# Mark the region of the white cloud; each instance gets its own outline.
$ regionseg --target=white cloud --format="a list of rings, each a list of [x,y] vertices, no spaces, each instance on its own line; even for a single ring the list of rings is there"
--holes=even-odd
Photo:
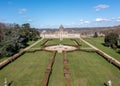
[[[118,17],[119,18],[120,20],[120,17]]]
[[[120,22],[120,19],[117,19],[119,20],[115,20],[118,22]]]
[[[120,17],[116,17],[118,18],[112,18],[111,21],[118,22],[120,22]]]
[[[84,21],[82,20],[84,19],[80,19],[80,22]]]
[[[91,22],[89,21],[84,21],[85,24],[89,24]]]
[[[120,17],[119,17],[115,19],[115,21],[120,22]]]
[[[100,11],[98,10],[109,8],[110,6],[105,4],[101,4],[99,5],[98,5],[95,7],[96,11]]]
[[[25,8],[21,8],[20,10],[19,8],[19,13],[22,14],[26,12],[28,10]]]
[[[28,19],[27,22],[32,22],[33,20],[32,19]]]
[[[80,24],[90,24],[90,21],[86,21],[81,19],[80,22]]]
[[[96,18],[96,20],[94,21],[99,22],[108,21],[110,19],[102,18]]]

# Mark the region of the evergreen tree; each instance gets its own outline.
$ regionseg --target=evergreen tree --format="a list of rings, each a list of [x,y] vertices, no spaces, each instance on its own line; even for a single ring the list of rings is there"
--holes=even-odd
[[[93,37],[96,37],[94,38],[98,37],[98,33],[96,32],[95,32]]]
[[[106,46],[108,46],[112,48],[116,48],[118,45],[118,41],[119,35],[117,33],[113,32],[109,32],[105,37],[104,41]]]

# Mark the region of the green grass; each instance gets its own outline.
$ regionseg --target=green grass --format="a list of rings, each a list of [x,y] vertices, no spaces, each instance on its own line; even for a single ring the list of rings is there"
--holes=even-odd
[[[90,43],[103,51],[116,59],[120,61],[120,54],[118,53],[117,52],[117,51],[107,47],[101,44],[104,43],[104,38],[103,37],[99,37],[97,38],[84,38],[84,40],[88,41]]]
[[[26,44],[30,45],[36,42],[34,41],[30,41]]]
[[[60,43],[60,40],[58,39],[54,39],[50,41],[48,41],[47,45],[56,44],[62,44],[75,45],[75,44],[72,40],[65,38],[67,39],[63,39]],[[79,47],[84,48],[91,48],[89,46],[81,41],[79,40],[81,39],[76,39],[82,46]]]
[[[120,70],[116,68],[116,67],[109,63],[102,57],[95,53],[90,53],[80,51],[76,51],[72,52],[66,53],[69,61],[69,66],[71,81],[72,86],[105,86],[104,83],[108,84],[107,83],[107,81],[111,79],[112,81],[112,86],[119,86],[120,84]],[[9,82],[13,81],[14,82],[10,85],[13,86],[40,86],[44,76],[46,68],[47,68],[49,61],[50,56],[51,58],[51,52],[39,51],[38,52],[32,53],[27,53],[23,55],[19,58],[13,62],[11,63],[1,70],[0,71],[0,86],[4,86],[4,78],[7,78]],[[57,53],[56,55],[54,65],[53,63],[52,73],[50,77],[48,86],[65,86],[64,68],[63,59],[63,54],[59,54]],[[101,45],[103,38],[97,38],[95,39],[89,38],[84,39],[93,43],[90,44],[94,43],[92,44],[99,47],[102,49],[108,49],[109,53],[116,53],[114,50],[110,49]],[[53,39],[47,43],[47,45],[54,44],[59,44],[59,39]],[[70,44],[71,45],[75,43],[69,39],[62,39],[64,40],[60,43],[66,44]],[[81,48],[88,48],[90,47],[78,39],[76,39],[78,42],[79,40],[82,45]],[[35,48],[39,48],[40,46],[46,39],[44,39],[39,43],[32,47]],[[98,43],[100,45],[95,45]]]
[[[33,48],[41,48],[41,44],[45,42],[47,39],[44,39],[39,42],[39,43],[32,47]]]
[[[7,66],[1,70],[0,71],[0,86],[4,86],[4,78],[7,78],[9,82],[13,81],[12,85],[10,86],[40,86],[41,84],[42,78],[43,80],[45,70],[48,64],[49,59],[50,55],[50,53],[42,51],[41,52],[31,53],[27,53],[22,56],[12,63],[11,63]]]
[[[111,64],[106,61],[103,57],[100,56],[95,53],[91,53],[83,52],[76,51],[74,52],[66,54],[69,56],[67,56],[69,60],[69,66],[71,77],[72,86],[104,86],[104,83],[108,84],[107,83],[107,81],[111,79],[112,81],[112,86],[119,86],[120,84],[120,73],[119,69],[118,69]]]
[[[62,44],[64,44],[75,45],[75,44],[72,40],[68,39],[63,39]],[[81,41],[79,41],[81,40],[76,38],[77,39],[75,40],[81,44],[80,48],[90,48],[90,46],[89,46],[83,42]]]
[[[55,60],[52,70],[52,74],[51,74],[48,86],[65,86],[65,82],[64,73],[63,68],[64,70],[63,59],[63,54],[57,54],[55,58]]]
[[[48,41],[46,45],[54,45],[52,44],[56,45],[54,44],[59,44],[60,40],[58,39],[55,39]]]
[[[0,62],[1,62],[7,59],[9,57],[2,57],[4,58],[0,58]]]
[[[80,48],[92,48],[86,44],[79,39],[75,39],[81,44]]]
[[[67,39],[63,39],[62,41],[62,45],[63,44],[75,45],[75,44],[72,40],[65,38]]]

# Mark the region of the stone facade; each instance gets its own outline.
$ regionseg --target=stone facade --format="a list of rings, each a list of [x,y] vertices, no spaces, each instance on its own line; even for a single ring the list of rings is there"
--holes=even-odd
[[[47,38],[60,38],[62,40],[64,38],[80,38],[80,34],[76,33],[71,33],[73,32],[69,33],[66,31],[65,31],[63,26],[61,24],[58,30],[58,31],[51,33],[42,33],[41,32],[40,37]]]

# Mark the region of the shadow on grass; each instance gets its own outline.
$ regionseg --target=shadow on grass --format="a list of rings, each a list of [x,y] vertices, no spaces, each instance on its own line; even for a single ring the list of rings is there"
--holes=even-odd
[[[105,43],[101,43],[103,46],[108,47]]]
[[[120,54],[120,50],[118,50],[117,53]]]
[[[105,82],[104,85],[104,86],[108,86]]]
[[[8,86],[11,86],[13,82],[14,81],[12,81],[8,83]]]

